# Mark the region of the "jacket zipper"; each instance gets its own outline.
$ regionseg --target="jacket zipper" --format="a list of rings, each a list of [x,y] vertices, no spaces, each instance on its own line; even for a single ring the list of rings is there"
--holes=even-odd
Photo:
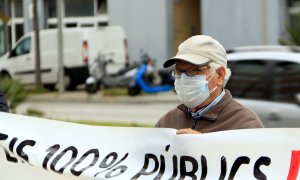
[[[197,120],[196,119],[192,119],[194,120],[194,124],[192,125],[192,129],[195,130],[197,124]]]

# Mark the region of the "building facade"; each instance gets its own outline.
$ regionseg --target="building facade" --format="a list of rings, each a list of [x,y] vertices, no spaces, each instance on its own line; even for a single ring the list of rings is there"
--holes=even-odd
[[[33,4],[32,0],[0,0],[0,13],[2,26],[0,23],[0,53],[2,54],[4,50],[12,47],[17,41],[21,37],[26,33],[33,31]],[[62,0],[63,8],[62,6],[63,22],[63,26],[67,28],[70,27],[82,27],[101,26],[105,26],[108,24],[107,5],[107,0]],[[41,29],[56,28],[57,26],[56,4],[56,0],[37,0],[38,5],[39,27]],[[5,29],[4,23],[7,23],[6,30]],[[5,48],[5,44],[7,47]]]
[[[286,23],[288,18],[286,1],[282,0],[250,0],[246,1],[234,0],[220,1],[202,0],[202,12],[201,16],[203,21],[202,28],[203,34],[211,35],[217,39],[227,48],[231,48],[236,46],[255,45],[271,45],[278,44],[278,39],[284,35]]]
[[[286,25],[290,25],[297,28],[299,23],[297,16],[300,12],[300,0],[188,0],[121,0],[63,0],[63,23],[64,27],[82,27],[116,25],[121,25],[124,29],[126,34],[129,47],[129,54],[131,61],[137,61],[140,59],[141,51],[148,53],[152,58],[156,59],[157,66],[161,67],[164,60],[172,56],[176,53],[178,44],[188,37],[197,34],[203,34],[210,35],[219,40],[228,49],[236,46],[253,45],[273,45],[278,44],[278,39],[286,36]],[[32,0],[0,0],[0,53],[3,53],[6,49],[10,47],[24,34],[33,30],[32,21]],[[39,23],[40,29],[54,28],[57,26],[56,9],[56,0],[38,0]]]

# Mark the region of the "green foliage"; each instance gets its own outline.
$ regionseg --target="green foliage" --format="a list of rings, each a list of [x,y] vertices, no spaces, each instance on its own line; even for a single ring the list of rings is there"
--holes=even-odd
[[[0,20],[5,24],[7,24],[10,19],[10,17],[4,15],[3,12],[0,12]]]
[[[3,89],[5,95],[8,101],[9,109],[14,113],[15,113],[16,107],[20,104],[26,100],[28,94],[25,88],[25,86],[18,81],[10,79],[11,78],[2,78],[4,79],[0,79],[0,88]]]
[[[103,91],[103,96],[126,96],[128,95],[127,88],[117,88],[113,87],[115,88],[109,88],[101,90]]]
[[[67,121],[69,122],[83,124],[97,126],[109,126],[126,127],[146,127],[150,128],[155,126],[153,125],[147,124],[143,124],[134,122],[130,123],[122,122],[115,122],[105,121],[101,122],[91,121]]]
[[[49,90],[43,87],[35,87],[31,89],[29,89],[27,90],[29,94],[42,94],[50,92],[49,91]]]
[[[295,18],[295,22],[296,22],[294,26],[293,27],[288,25],[287,24],[286,29],[288,34],[288,38],[286,39],[279,38],[281,39],[279,39],[279,43],[282,45],[296,46],[300,46],[300,12]]]
[[[32,109],[27,109],[26,114],[26,115],[30,116],[39,117],[44,117],[45,113],[44,115],[44,112],[38,110]]]

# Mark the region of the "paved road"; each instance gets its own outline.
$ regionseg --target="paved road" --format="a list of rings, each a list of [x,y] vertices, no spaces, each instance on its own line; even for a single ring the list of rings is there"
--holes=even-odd
[[[28,109],[38,110],[44,113],[46,118],[67,120],[76,121],[82,120],[103,121],[130,122],[134,122],[151,124],[155,124],[158,119],[164,114],[171,109],[177,106],[178,102],[173,100],[169,100],[164,102],[160,97],[160,101],[156,101],[152,98],[158,98],[155,96],[149,98],[151,100],[145,100],[139,101],[138,99],[129,102],[125,100],[119,101],[79,101],[80,100],[73,101],[70,99],[65,99],[57,101],[53,100],[47,100],[47,98],[39,98],[41,99],[34,98],[29,101],[22,104],[17,108],[17,114],[25,114]]]

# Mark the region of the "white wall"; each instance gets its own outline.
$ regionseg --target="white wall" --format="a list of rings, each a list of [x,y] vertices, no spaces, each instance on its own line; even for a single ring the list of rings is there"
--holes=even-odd
[[[285,25],[285,1],[280,0],[207,0],[201,0],[202,4],[202,30],[203,34],[210,35],[218,40],[228,49],[236,46],[251,45],[277,44],[279,37],[283,34]],[[263,1],[267,3],[264,9]]]
[[[173,1],[167,0],[108,0],[108,9],[109,25],[121,25],[124,29],[127,37],[129,48],[130,60],[135,61],[140,60],[140,49],[142,49],[155,59],[157,63],[157,67],[162,67],[162,63],[171,56],[172,44],[172,18],[171,16],[172,6],[170,5]]]
[[[278,44],[278,39],[285,33],[286,13],[286,5],[284,0],[201,0],[201,13],[202,33],[213,37],[220,41],[227,49],[238,46],[249,45],[261,45],[268,44],[273,45]],[[128,40],[131,61],[139,60],[140,55],[139,50],[142,49],[157,60],[157,66],[160,67],[165,60],[172,56],[173,31],[172,0],[108,0],[108,16],[110,25],[121,25],[125,30]],[[266,2],[265,9],[263,5],[264,1]]]
[[[29,14],[33,15],[33,12],[28,12],[34,9],[30,9],[30,3],[33,7],[33,1],[31,0],[23,0],[23,9],[24,27],[24,34],[34,31],[33,22],[33,18],[28,16],[30,15]],[[44,11],[45,13],[44,4],[44,0],[37,0],[38,6],[37,10],[38,8],[39,25],[40,29],[44,29],[45,28],[44,23],[45,25],[45,20]]]

